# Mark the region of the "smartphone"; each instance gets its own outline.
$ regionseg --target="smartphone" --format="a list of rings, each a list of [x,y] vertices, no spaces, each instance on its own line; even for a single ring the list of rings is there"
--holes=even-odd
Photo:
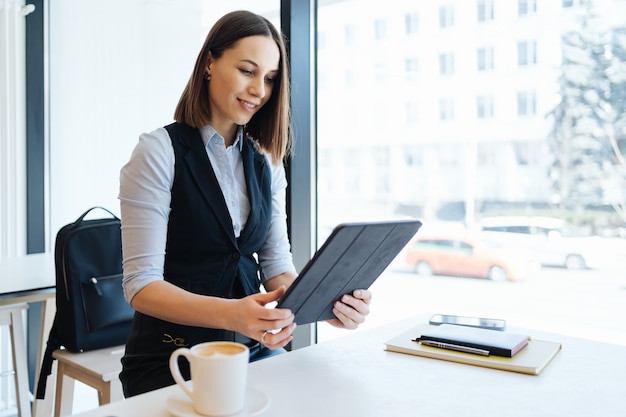
[[[428,323],[432,325],[449,324],[481,328],[486,329],[503,331],[506,327],[506,321],[501,319],[484,318],[476,317],[460,316],[439,314],[435,314],[430,319]]]

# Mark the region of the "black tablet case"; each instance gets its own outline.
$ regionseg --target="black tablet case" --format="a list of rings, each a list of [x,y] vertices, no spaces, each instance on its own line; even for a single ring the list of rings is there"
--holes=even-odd
[[[295,322],[300,325],[336,318],[332,311],[334,302],[340,299],[342,295],[351,293],[356,289],[368,289],[416,233],[423,224],[418,220],[400,220],[395,221],[348,223],[338,225],[320,248],[302,270],[299,276],[289,288],[278,304],[276,308],[289,308],[295,315]]]

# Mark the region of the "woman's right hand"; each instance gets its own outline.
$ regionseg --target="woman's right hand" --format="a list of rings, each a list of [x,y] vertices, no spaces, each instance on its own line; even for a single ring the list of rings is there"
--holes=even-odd
[[[280,348],[286,346],[293,338],[292,334],[295,329],[296,325],[294,321],[295,315],[288,309],[280,309],[266,306],[275,302],[282,297],[286,290],[286,286],[280,286],[276,290],[265,293],[254,294],[238,300],[234,300],[235,308],[232,317],[234,321],[234,330],[251,338],[258,341],[270,349]]]

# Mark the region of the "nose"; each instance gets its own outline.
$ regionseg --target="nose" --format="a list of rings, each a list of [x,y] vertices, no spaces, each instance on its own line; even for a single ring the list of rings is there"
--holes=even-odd
[[[266,95],[266,90],[265,81],[263,77],[255,77],[251,82],[249,88],[249,93],[255,96],[256,97],[262,98]]]

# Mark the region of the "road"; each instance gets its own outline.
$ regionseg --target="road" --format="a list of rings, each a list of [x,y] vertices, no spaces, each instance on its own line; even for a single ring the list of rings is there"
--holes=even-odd
[[[371,307],[371,312],[361,330],[427,312],[500,318],[506,319],[509,326],[523,327],[597,340],[626,346],[626,267],[607,270],[593,270],[573,271],[557,268],[542,268],[524,282],[495,282],[479,279],[442,276],[420,276],[392,266],[371,286],[374,296]],[[346,331],[335,329],[322,322],[317,329],[319,342],[344,335]]]

